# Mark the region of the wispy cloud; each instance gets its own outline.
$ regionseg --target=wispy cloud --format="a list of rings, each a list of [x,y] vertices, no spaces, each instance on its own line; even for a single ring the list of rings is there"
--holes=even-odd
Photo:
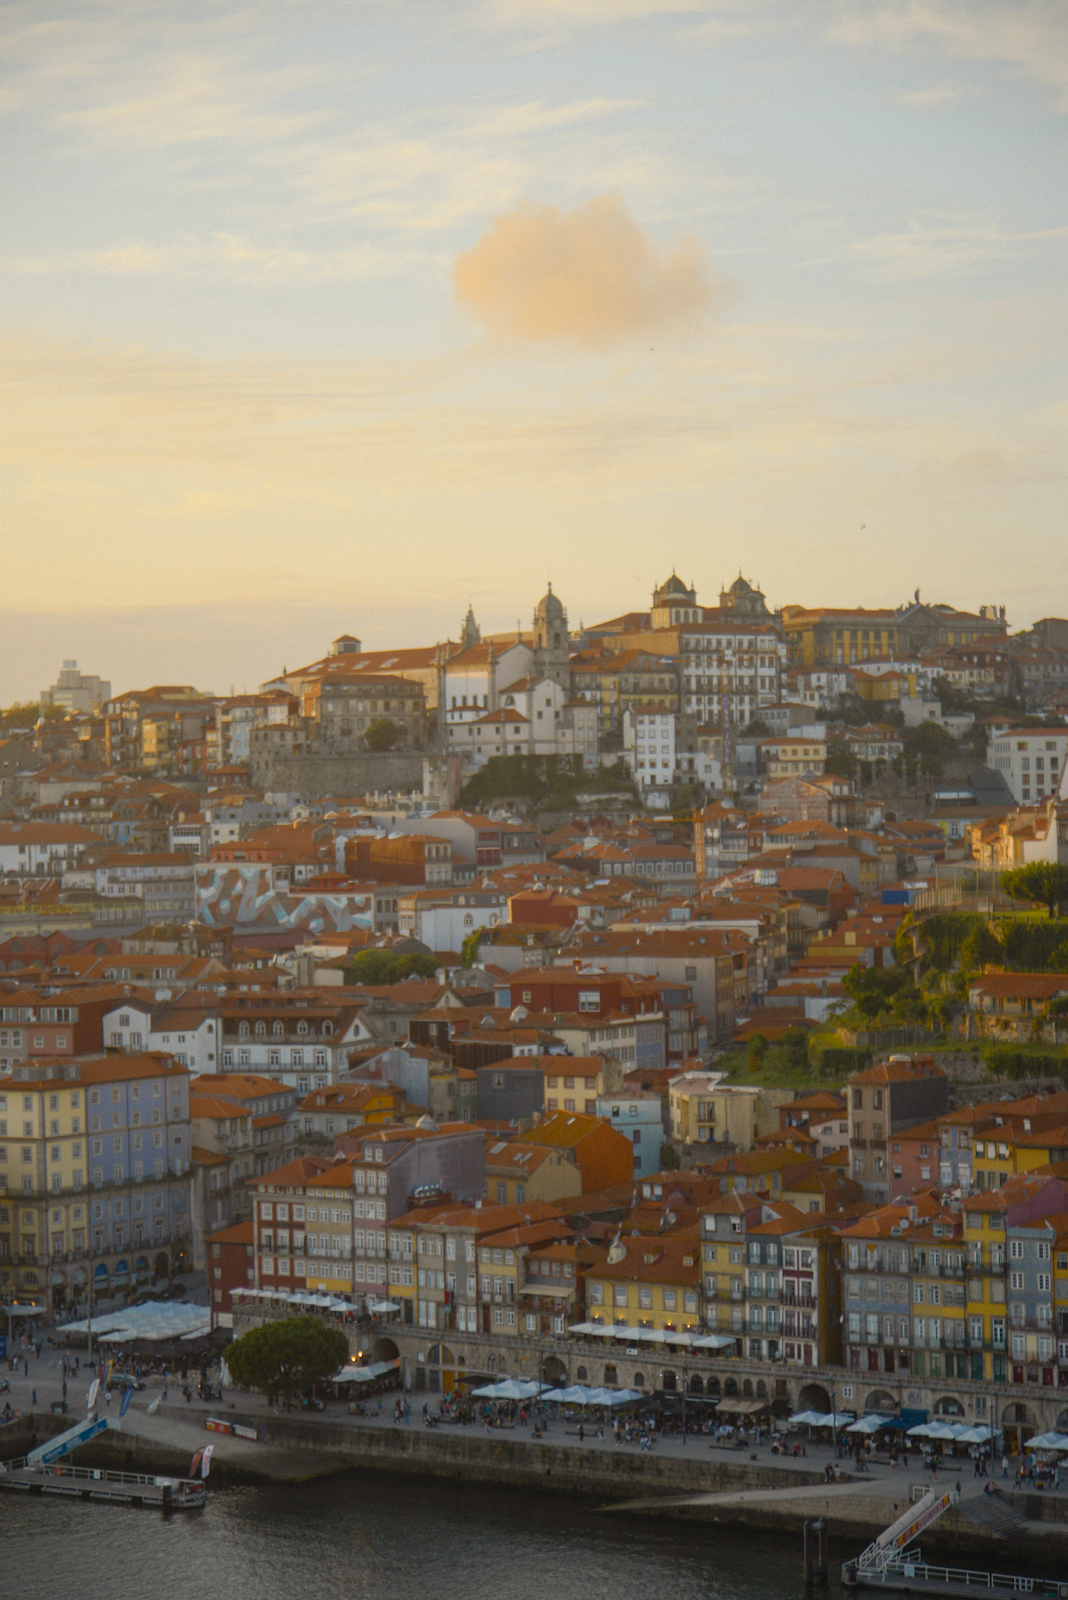
[[[1037,246],[1068,238],[1068,225],[1038,230],[1009,231],[990,217],[968,215],[960,216],[916,218],[904,231],[882,233],[854,243],[852,251],[872,262],[880,278],[898,280],[956,276],[1006,258],[1022,256]]]
[[[958,59],[1001,64],[1027,80],[1050,88],[1060,109],[1068,111],[1068,9],[1063,0],[963,0],[832,0],[832,17],[826,31],[830,41],[857,47],[875,47],[902,53],[929,52]]]
[[[912,90],[900,91],[890,97],[897,104],[922,108],[932,108],[981,97],[984,92],[975,85],[946,80],[938,84]]]

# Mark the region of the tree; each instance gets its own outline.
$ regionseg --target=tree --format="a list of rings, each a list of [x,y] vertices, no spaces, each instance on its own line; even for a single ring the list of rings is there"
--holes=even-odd
[[[480,944],[486,930],[482,928],[476,928],[464,938],[461,948],[462,964],[463,968],[470,968],[475,964],[478,958]]]
[[[683,783],[676,792],[673,801],[673,814],[677,817],[688,819],[699,801],[698,793],[694,786],[688,783]]]
[[[375,948],[359,952],[350,965],[347,976],[350,983],[375,986],[397,983],[410,976],[433,978],[437,971],[437,963],[432,955],[419,952],[410,952],[399,954],[391,950]]]
[[[905,731],[903,742],[908,756],[914,759],[918,758],[921,771],[930,776],[939,777],[944,771],[945,761],[957,754],[957,745],[953,738],[941,724],[927,720]]]
[[[742,737],[759,739],[769,737],[771,733],[771,728],[763,718],[754,717],[742,732]]]
[[[340,1330],[330,1327],[316,1317],[306,1316],[266,1324],[251,1330],[228,1347],[226,1359],[231,1375],[241,1387],[259,1390],[271,1400],[278,1395],[289,1397],[303,1392],[329,1378],[343,1366],[349,1357],[348,1339]]]
[[[1026,899],[1046,904],[1050,918],[1056,917],[1056,909],[1060,902],[1068,898],[1068,865],[1042,861],[1030,863],[1001,874],[1002,889],[1014,899]]]
[[[857,758],[848,743],[843,738],[833,737],[828,741],[825,770],[829,773],[852,779],[857,771],[858,765]]]
[[[873,1021],[885,1012],[909,1010],[922,998],[907,971],[896,967],[884,968],[873,968],[855,964],[842,978],[843,990],[863,1018]]]
[[[970,931],[961,944],[960,951],[961,967],[968,972],[982,972],[989,966],[997,965],[1003,962],[1005,953],[1001,940],[988,923],[981,922]]]
[[[670,1142],[663,1142],[660,1151],[660,1167],[662,1171],[673,1171],[678,1169],[680,1164],[677,1152],[674,1145]]]
[[[365,743],[369,749],[381,752],[394,748],[401,736],[401,729],[391,718],[380,718],[372,722],[365,735]]]

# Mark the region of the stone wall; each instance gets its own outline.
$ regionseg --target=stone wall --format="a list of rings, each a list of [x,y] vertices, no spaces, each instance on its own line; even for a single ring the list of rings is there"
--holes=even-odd
[[[397,794],[423,793],[423,753],[416,750],[327,755],[289,755],[272,753],[250,759],[250,782],[255,786],[274,792],[298,793],[307,802],[329,795],[360,795],[390,792]]]

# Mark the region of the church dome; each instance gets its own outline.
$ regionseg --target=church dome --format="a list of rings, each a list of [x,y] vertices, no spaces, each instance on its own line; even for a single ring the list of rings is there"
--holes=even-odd
[[[558,598],[552,591],[550,582],[547,592],[538,603],[535,615],[540,618],[563,618],[565,614],[565,609]]]
[[[728,592],[732,595],[737,596],[747,595],[753,592],[752,586],[744,577],[740,575],[731,585]]]

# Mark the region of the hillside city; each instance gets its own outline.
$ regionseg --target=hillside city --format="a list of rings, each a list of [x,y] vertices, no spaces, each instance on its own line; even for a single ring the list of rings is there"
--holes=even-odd
[[[354,634],[238,696],[175,683],[121,691],[67,660],[52,687],[0,716],[0,1297],[53,1318],[121,1304],[178,1276],[203,1275],[214,1327],[239,1332],[314,1301],[337,1320],[375,1318],[376,1360],[397,1363],[406,1389],[440,1395],[506,1375],[717,1398],[730,1416],[784,1415],[798,1393],[818,1410],[914,1407],[1000,1431],[1011,1455],[1038,1429],[1068,1426],[1068,619],[1050,617],[1016,633],[997,603],[969,611],[915,597],[879,610],[770,605],[740,574],[709,606],[673,572],[644,610],[577,627],[551,586],[515,632],[483,635],[472,605],[454,639],[366,652]]]

